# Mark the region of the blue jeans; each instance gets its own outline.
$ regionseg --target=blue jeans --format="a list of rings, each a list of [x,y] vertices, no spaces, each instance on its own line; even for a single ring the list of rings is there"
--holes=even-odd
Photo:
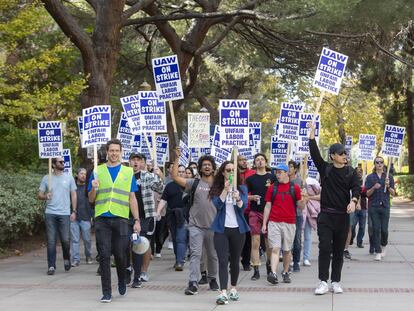
[[[303,260],[308,260],[310,261],[311,248],[312,244],[312,228],[308,221],[305,222],[304,232],[304,236],[303,253]]]
[[[84,244],[85,257],[91,257],[91,235],[90,237],[91,221],[76,220],[71,222],[70,226],[71,232],[71,244],[72,248],[71,251],[71,255],[72,262],[80,262],[80,234],[82,235],[82,239]]]
[[[46,235],[47,241],[47,255],[48,267],[52,267],[56,268],[56,249],[57,235],[59,235],[62,247],[63,255],[64,260],[70,260],[70,215],[65,215],[45,214]]]
[[[187,246],[187,230],[184,223],[181,226],[177,227],[175,223],[171,223],[170,226],[174,251],[176,259],[176,263],[184,264],[182,263],[184,263]]]
[[[301,247],[301,238],[302,228],[303,218],[302,214],[296,216],[296,228],[294,241],[292,253],[293,255],[293,263],[299,263],[300,261]]]
[[[373,236],[374,250],[377,254],[382,252],[382,247],[385,247],[388,243],[388,226],[390,215],[390,209],[382,207],[370,207],[370,209],[372,220]]]
[[[357,238],[357,245],[362,245],[365,232],[365,228],[367,221],[367,210],[361,210],[356,210],[354,213],[354,218],[352,224],[352,241],[356,234]],[[357,235],[356,233],[356,228],[357,224],[359,226],[358,231]]]

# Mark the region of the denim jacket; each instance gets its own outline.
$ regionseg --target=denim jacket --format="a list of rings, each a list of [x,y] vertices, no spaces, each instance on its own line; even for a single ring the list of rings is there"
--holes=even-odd
[[[223,233],[225,228],[226,207],[226,203],[221,200],[219,196],[214,196],[212,199],[212,204],[217,208],[217,213],[215,218],[211,226],[211,230],[218,233]],[[251,230],[250,229],[244,217],[243,212],[247,205],[247,186],[241,185],[240,197],[243,202],[241,209],[236,205],[233,206],[235,210],[240,233],[245,233]]]

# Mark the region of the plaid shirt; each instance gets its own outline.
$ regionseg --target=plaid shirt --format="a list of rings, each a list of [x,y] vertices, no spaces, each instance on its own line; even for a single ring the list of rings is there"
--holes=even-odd
[[[141,191],[144,206],[145,218],[156,217],[155,203],[154,198],[153,191],[162,194],[163,188],[163,183],[161,179],[156,175],[152,173],[145,171],[141,171],[139,181],[137,178],[138,191]]]
[[[385,194],[384,191],[386,174],[387,173],[383,172],[380,179],[377,174],[378,173],[373,173],[367,176],[365,183],[365,187],[367,191],[373,187],[376,183],[380,183],[381,187],[378,189],[376,189],[368,199],[368,208],[375,207],[381,207],[390,208],[390,192],[387,190]],[[389,175],[389,180],[390,188],[394,188],[394,180],[392,175]]]

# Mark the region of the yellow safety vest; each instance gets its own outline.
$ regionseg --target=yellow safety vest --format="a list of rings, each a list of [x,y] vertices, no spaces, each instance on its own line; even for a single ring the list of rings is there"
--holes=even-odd
[[[129,198],[133,173],[132,168],[121,165],[121,167],[116,178],[115,182],[113,182],[106,164],[103,164],[98,166],[97,170],[99,183],[95,204],[95,218],[107,212],[109,212],[114,215],[124,218],[129,218]]]

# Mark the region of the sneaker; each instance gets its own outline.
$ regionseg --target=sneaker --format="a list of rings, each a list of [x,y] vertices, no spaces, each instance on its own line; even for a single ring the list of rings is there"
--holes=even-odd
[[[131,282],[131,273],[132,275],[131,267],[130,267],[126,269],[125,281],[128,286]]]
[[[86,257],[86,262],[88,265],[93,264],[93,261],[91,257]]]
[[[231,290],[229,295],[229,299],[233,301],[238,301],[239,299],[240,298],[238,293],[236,289],[234,288],[232,289]]]
[[[310,267],[311,265],[310,261],[307,259],[306,258],[303,262],[303,266],[305,266]]]
[[[189,282],[189,284],[188,286],[185,290],[185,295],[194,295],[198,294],[198,291],[197,282]]]
[[[336,294],[339,294],[343,293],[343,290],[339,282],[332,282],[332,292]]]
[[[300,266],[298,262],[295,262],[293,265],[293,272],[300,272]]]
[[[266,261],[266,274],[268,275],[271,271],[271,265],[269,261]]]
[[[145,272],[141,272],[140,278],[142,282],[147,282],[149,281],[149,277],[147,273]]]
[[[70,260],[64,260],[64,270],[67,272],[71,269],[71,265]]]
[[[54,275],[55,273],[55,268],[53,267],[49,267],[47,273],[47,275]]]
[[[286,283],[291,283],[291,279],[289,273],[287,272],[283,272],[282,274],[283,282]]]
[[[126,286],[125,282],[121,283],[118,283],[118,291],[121,296],[124,296],[126,293]]]
[[[320,282],[315,290],[315,295],[321,295],[326,294],[329,290],[329,288],[327,282],[323,281],[320,281]]]
[[[267,281],[272,284],[274,285],[278,284],[278,280],[277,275],[276,273],[270,272],[267,277]]]
[[[374,259],[376,261],[381,261],[382,257],[381,253],[377,253]]]
[[[157,258],[161,258],[161,253],[155,253],[155,256],[153,257]]]
[[[214,278],[209,282],[209,286],[210,290],[214,291],[218,291],[219,290],[219,286],[215,278]]]
[[[201,272],[201,278],[198,283],[200,285],[208,284],[207,272],[206,271],[202,271],[204,272]]]
[[[260,279],[260,274],[258,266],[254,266],[254,273],[251,278],[251,280],[255,281]]]
[[[250,264],[244,264],[243,266],[243,270],[246,271],[251,271],[251,269],[252,269]]]
[[[173,242],[169,241],[168,243],[168,247],[167,248],[171,250],[173,249]]]
[[[384,246],[382,246],[382,250],[381,255],[383,259],[386,255],[386,247]]]
[[[349,251],[348,250],[344,250],[344,252],[343,253],[345,258],[351,260],[352,258],[352,257]]]
[[[357,247],[360,248],[364,248],[364,245],[361,243],[357,243]]]
[[[101,303],[110,303],[112,300],[112,296],[109,294],[104,294],[101,299],[101,301],[100,299]]]
[[[96,275],[99,276],[101,275],[101,272],[100,265],[97,270]]]
[[[228,297],[226,293],[222,293],[219,295],[218,296],[216,300],[216,304],[218,305],[221,305],[228,304],[229,300],[228,302]]]
[[[142,287],[142,283],[141,280],[134,280],[131,286],[133,288],[140,288]]]
[[[175,266],[175,271],[183,271],[183,264],[181,263],[177,263]]]
[[[370,246],[369,250],[369,254],[371,254],[371,255],[375,253],[374,247],[371,245]]]
[[[71,267],[76,267],[80,265],[80,262],[78,261],[74,261],[73,263],[72,261]]]

